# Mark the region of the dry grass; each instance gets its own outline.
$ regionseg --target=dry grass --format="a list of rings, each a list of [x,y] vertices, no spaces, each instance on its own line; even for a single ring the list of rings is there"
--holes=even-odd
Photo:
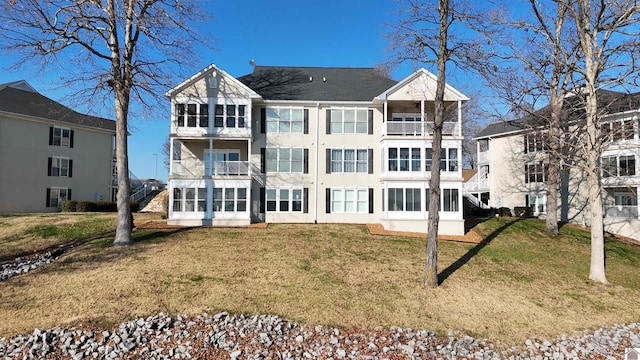
[[[49,214],[21,215],[6,215],[0,216],[0,259],[5,260],[18,256],[38,252],[51,247],[67,243],[71,240],[79,239],[84,237],[109,231],[115,227],[115,214],[107,213],[51,213]]]
[[[55,263],[26,276],[16,277],[0,285],[0,336],[30,332],[34,329],[80,323],[107,326],[138,316],[145,316],[159,312],[198,314],[223,310],[248,314],[269,313],[305,323],[351,327],[402,326],[444,332],[449,329],[514,344],[533,336],[550,338],[582,329],[640,320],[640,276],[637,271],[640,260],[640,249],[621,243],[608,242],[608,276],[613,285],[598,285],[587,281],[589,248],[588,235],[579,230],[567,229],[562,236],[553,239],[544,235],[536,221],[493,219],[475,229],[489,241],[489,246],[441,242],[439,248],[439,269],[444,282],[438,289],[421,289],[420,284],[424,259],[424,239],[369,235],[365,226],[345,225],[271,225],[266,229],[231,229],[209,228],[164,231],[148,230],[136,232],[136,245],[124,248],[111,248],[109,238],[89,243]]]

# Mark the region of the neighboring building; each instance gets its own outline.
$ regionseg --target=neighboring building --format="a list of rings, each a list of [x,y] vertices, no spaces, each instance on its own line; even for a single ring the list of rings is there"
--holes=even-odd
[[[431,160],[432,128],[436,77],[422,68],[399,82],[383,77],[373,68],[279,67],[257,66],[251,74],[236,79],[212,64],[168,92],[172,108],[170,136],[169,223],[188,225],[234,225],[255,222],[296,223],[381,223],[388,229],[427,232],[428,184],[432,164],[442,168],[440,234],[464,235],[464,222],[462,210],[461,133],[461,104],[468,98],[448,85],[445,96],[447,109],[455,114],[452,121],[444,123],[443,159]]]
[[[476,135],[478,150],[478,174],[468,182],[467,191],[476,195],[486,204],[492,207],[530,207],[533,215],[543,217],[546,213],[546,166],[548,162],[539,128],[533,126],[530,118],[516,120],[489,125]],[[599,103],[602,109],[607,109],[601,120],[601,129],[608,134],[600,160],[602,166],[601,181],[603,192],[605,230],[640,240],[640,213],[638,205],[640,201],[640,124],[638,120],[640,113],[640,93],[628,95],[609,91],[599,91]],[[585,175],[576,165],[561,170],[559,209],[559,220],[588,226],[590,219]],[[574,116],[579,116],[580,112],[573,112]],[[571,104],[573,100],[569,97],[567,102]]]
[[[61,203],[68,199],[90,201],[109,200],[112,192],[112,181],[115,121],[99,118],[78,113],[40,94],[24,80],[0,85],[0,169],[0,213],[37,212],[52,212],[59,211]]]

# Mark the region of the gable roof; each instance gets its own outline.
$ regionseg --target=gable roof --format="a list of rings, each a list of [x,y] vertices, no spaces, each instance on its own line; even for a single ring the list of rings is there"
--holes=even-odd
[[[266,100],[296,100],[319,101],[371,101],[378,95],[396,84],[396,81],[383,76],[374,68],[307,67],[266,66],[256,66],[252,74],[245,75],[238,79],[248,87],[254,90]]]
[[[57,121],[74,125],[78,125],[115,131],[115,121],[103,118],[82,114],[75,111],[61,104],[42,95],[33,89],[25,80],[10,83],[0,84],[0,112],[24,115],[37,118]],[[32,91],[22,89],[32,89]]]
[[[213,72],[217,72],[221,74],[225,79],[231,82],[240,88],[244,90],[252,97],[260,97],[254,90],[247,86],[243,83],[215,65],[216,64],[210,64],[210,65],[174,87],[166,92],[165,95],[167,97],[171,97],[176,93],[180,91],[189,85],[203,78],[208,74]]]
[[[393,86],[387,89],[383,92],[376,96],[377,99],[383,99],[403,88],[403,87],[409,85],[413,81],[423,76],[428,80],[432,82],[426,85],[433,85],[433,94],[435,97],[435,83],[437,82],[437,78],[435,75],[423,68],[420,68],[402,80],[398,82]],[[445,84],[445,101],[458,100],[465,101],[470,99],[459,91],[448,84]]]
[[[537,127],[542,120],[549,114],[550,110],[548,105],[530,115],[525,116],[519,119],[490,124],[475,135],[474,139],[493,137],[531,129]],[[600,89],[597,97],[598,108],[602,110],[602,115],[613,115],[630,111],[640,111],[640,92],[629,94]],[[563,105],[563,111],[565,118],[569,120],[578,119],[584,116],[584,108],[581,96],[573,95],[565,98]]]

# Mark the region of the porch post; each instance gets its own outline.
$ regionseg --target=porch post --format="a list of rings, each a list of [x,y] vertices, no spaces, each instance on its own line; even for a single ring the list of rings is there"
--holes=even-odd
[[[457,132],[457,136],[461,136],[461,131],[462,113],[462,102],[460,99],[458,102],[458,115]]]
[[[420,100],[421,110],[421,135],[426,135],[425,113],[425,103],[424,99],[422,99]]]
[[[214,166],[215,162],[212,163],[213,155],[213,151],[212,153],[213,147],[213,139],[211,136],[209,139],[209,155],[208,164],[205,164],[205,169],[206,169],[208,165],[208,169],[209,168],[211,172],[209,175],[215,175],[215,170]],[[205,170],[205,174],[206,176],[206,172]]]
[[[383,106],[383,122],[382,126],[383,126],[382,130],[382,134],[385,135],[387,135],[387,131],[388,123],[387,125],[388,119],[387,113],[388,111],[388,102],[386,98],[385,99]]]
[[[174,152],[174,138],[170,137],[169,142],[170,142],[169,157],[169,163],[170,161],[169,168],[169,176],[170,178],[173,174],[174,176],[174,163],[173,165],[174,160],[173,156]]]

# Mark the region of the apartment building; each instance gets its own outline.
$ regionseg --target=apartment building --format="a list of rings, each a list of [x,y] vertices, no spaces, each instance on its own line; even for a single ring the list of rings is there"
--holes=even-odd
[[[532,124],[531,117],[489,125],[476,135],[478,155],[478,174],[467,183],[466,191],[478,196],[485,204],[494,207],[530,207],[532,215],[544,217],[546,213],[547,173],[548,156],[544,144],[543,130]],[[640,156],[640,93],[628,94],[599,90],[599,106],[604,112],[600,126],[603,133],[604,148],[600,158],[605,230],[640,240],[640,169],[638,163]],[[560,221],[577,223],[587,227],[590,223],[587,188],[585,175],[576,164],[564,166],[561,172],[559,191],[560,195],[558,212]],[[570,105],[574,102],[570,99],[566,103]]]
[[[172,107],[170,136],[169,223],[184,225],[243,225],[255,222],[290,223],[381,223],[386,229],[427,232],[428,184],[432,165],[442,169],[440,228],[442,234],[463,235],[461,151],[461,104],[468,99],[451,86],[447,86],[445,95],[447,110],[455,115],[444,126],[443,157],[432,161],[431,149],[436,76],[422,68],[397,83],[372,68],[294,67],[256,66],[251,74],[236,79],[213,64],[166,92]]]
[[[111,120],[80,114],[40,94],[25,81],[18,81],[0,85],[0,168],[0,213],[37,212],[58,212],[62,202],[69,199],[90,201],[109,200],[112,190],[113,149],[115,134],[115,122]]]

